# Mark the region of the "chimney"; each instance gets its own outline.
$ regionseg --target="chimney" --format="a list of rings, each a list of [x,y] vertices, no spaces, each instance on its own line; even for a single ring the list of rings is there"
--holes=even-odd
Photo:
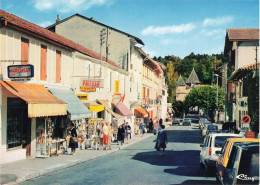
[[[60,21],[60,17],[61,16],[57,15],[56,23]]]

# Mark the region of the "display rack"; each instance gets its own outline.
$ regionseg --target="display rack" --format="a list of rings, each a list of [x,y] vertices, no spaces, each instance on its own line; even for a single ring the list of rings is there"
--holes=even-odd
[[[46,125],[47,123],[45,122],[47,122],[46,118],[39,118],[41,119],[37,119],[36,124],[36,157],[41,157],[45,158],[50,157],[50,143],[51,139],[48,135],[48,130]]]

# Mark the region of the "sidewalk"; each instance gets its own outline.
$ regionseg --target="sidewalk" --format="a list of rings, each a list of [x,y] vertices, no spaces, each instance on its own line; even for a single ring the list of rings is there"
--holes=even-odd
[[[27,158],[27,159],[14,162],[0,165],[0,184],[6,184],[10,185],[19,183],[35,177],[39,176],[56,171],[69,167],[91,160],[113,153],[119,150],[129,146],[135,143],[150,137],[154,135],[151,133],[145,133],[142,138],[141,135],[136,135],[130,140],[128,140],[128,144],[118,145],[116,143],[112,143],[112,150],[83,150],[77,149],[75,155],[66,154],[58,156],[55,156],[47,158]]]

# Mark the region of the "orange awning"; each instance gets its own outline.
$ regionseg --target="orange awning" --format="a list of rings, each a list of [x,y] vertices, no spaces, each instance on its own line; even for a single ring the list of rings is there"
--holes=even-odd
[[[148,117],[148,112],[142,108],[136,108],[135,110],[135,114],[138,114],[139,113],[143,115],[143,117]]]
[[[0,84],[7,90],[14,95],[22,99],[28,103],[28,116],[29,118],[36,117],[57,116],[62,115],[66,115],[67,113],[67,105],[49,92],[43,85],[30,84],[24,83],[20,83],[8,81],[0,81]]]

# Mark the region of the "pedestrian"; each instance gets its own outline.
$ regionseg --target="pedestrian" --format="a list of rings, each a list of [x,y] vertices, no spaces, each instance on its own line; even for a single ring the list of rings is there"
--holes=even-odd
[[[155,148],[159,151],[160,151],[160,155],[164,155],[163,156],[165,155],[165,151],[166,145],[168,142],[167,136],[167,132],[165,131],[165,127],[166,126],[162,125],[158,132],[156,144]]]
[[[142,137],[145,132],[145,124],[142,122],[139,127],[141,135]]]
[[[103,124],[102,133],[103,133],[103,137],[102,142],[104,150],[107,150],[107,146],[109,142],[109,134],[108,123],[107,122]]]
[[[77,132],[75,126],[74,122],[73,124],[72,122],[71,132],[70,130],[71,134],[69,147],[71,148],[71,154],[74,155],[76,150],[77,147],[78,149],[78,144],[77,139],[78,141],[77,136]]]
[[[121,124],[118,129],[117,136],[118,146],[120,141],[121,142],[121,146],[124,142],[125,132],[125,130]]]
[[[163,119],[161,118],[160,118],[159,123],[160,127],[163,123]]]
[[[125,133],[126,143],[128,143],[128,139],[130,138],[131,140],[131,134],[132,132],[131,127],[128,123],[127,121],[125,124]]]
[[[149,126],[149,132],[152,133],[153,129],[153,121],[154,120],[150,119]]]

